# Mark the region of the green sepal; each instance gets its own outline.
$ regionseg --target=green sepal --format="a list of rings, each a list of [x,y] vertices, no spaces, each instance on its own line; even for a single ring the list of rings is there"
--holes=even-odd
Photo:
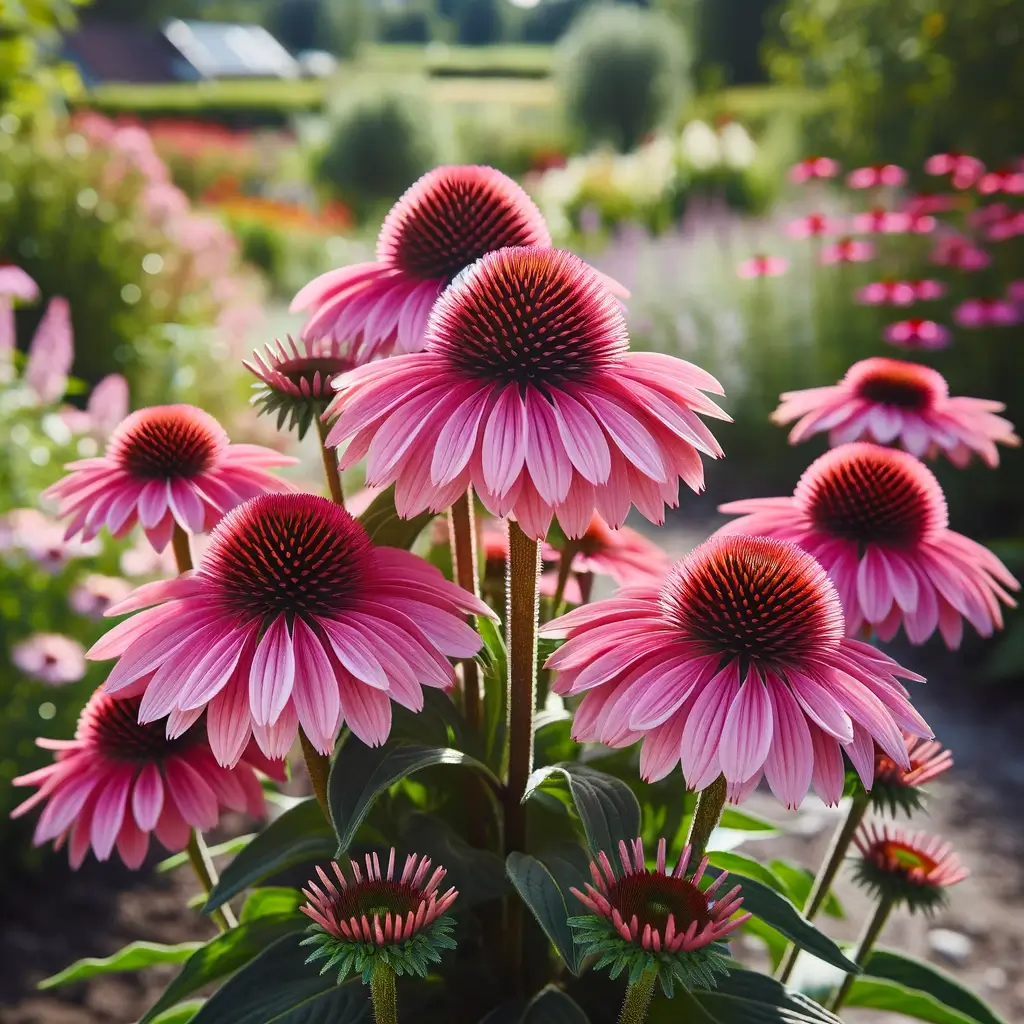
[[[300,441],[304,438],[315,418],[319,418],[325,411],[332,395],[318,397],[297,395],[282,393],[262,382],[252,384],[253,392],[249,402],[256,410],[258,415],[276,415],[276,428],[279,432],[287,425],[287,430],[296,430]]]
[[[878,868],[867,858],[861,857],[856,860],[854,867],[855,880],[864,888],[868,890],[877,901],[886,900],[905,907],[912,913],[921,912],[929,916],[946,905],[947,897],[943,887],[926,884],[914,884],[897,873]]]

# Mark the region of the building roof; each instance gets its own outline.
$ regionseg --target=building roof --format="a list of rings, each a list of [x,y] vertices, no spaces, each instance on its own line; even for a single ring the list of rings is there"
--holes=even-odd
[[[64,38],[64,55],[76,64],[86,86],[109,81],[143,84],[168,82],[197,77],[194,70],[190,70],[177,49],[160,33],[143,27],[112,23],[95,22],[82,25]]]
[[[283,46],[262,26],[255,25],[176,20],[167,23],[163,29],[164,35],[197,71],[201,77],[214,79],[256,77],[277,78],[298,78],[300,73],[298,64]]]

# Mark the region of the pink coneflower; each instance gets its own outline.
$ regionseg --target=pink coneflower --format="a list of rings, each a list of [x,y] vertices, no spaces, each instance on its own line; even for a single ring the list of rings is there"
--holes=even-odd
[[[815,179],[828,179],[837,176],[840,170],[840,166],[837,161],[826,157],[807,157],[791,167],[788,175],[791,181],[797,184],[803,184]]]
[[[849,173],[846,180],[849,187],[856,189],[864,189],[882,187],[894,187],[902,185],[907,180],[907,174],[905,170],[895,164],[877,164],[855,169]]]
[[[546,663],[558,672],[553,689],[563,696],[585,693],[572,725],[574,738],[620,747],[642,740],[641,773],[648,781],[660,780],[679,762],[690,789],[703,789],[722,773],[731,786],[752,789],[764,774],[777,797],[790,808],[800,804],[812,783],[823,800],[834,805],[843,794],[843,750],[847,751],[869,789],[873,777],[875,741],[897,762],[908,765],[901,729],[929,737],[930,731],[911,706],[898,678],[921,679],[868,645],[846,637],[842,605],[822,566],[793,544],[765,537],[717,536],[694,550],[671,570],[661,585],[629,586],[614,598],[577,609],[543,627],[541,634],[569,639]]]
[[[827,265],[832,264],[862,262],[872,259],[875,255],[875,246],[870,242],[860,240],[849,237],[845,237],[822,249],[820,256],[821,263]]]
[[[956,151],[950,151],[931,156],[925,163],[925,172],[934,176],[949,176],[953,187],[960,189],[970,188],[981,176],[985,170],[984,164],[976,158]]]
[[[1003,168],[998,170],[985,173],[977,182],[977,189],[981,194],[988,195],[999,193],[1014,195],[1024,194],[1024,171],[1011,168]]]
[[[111,607],[124,600],[134,588],[130,582],[120,577],[112,577],[99,574],[88,574],[71,588],[68,595],[69,606],[78,614],[93,619],[102,619]]]
[[[1006,289],[1006,298],[1017,306],[1024,305],[1024,279],[1009,282]]]
[[[309,881],[303,892],[309,902],[299,908],[313,923],[301,945],[315,948],[308,961],[327,960],[320,972],[337,971],[339,985],[351,974],[359,974],[369,982],[378,963],[387,968],[392,978],[395,974],[425,977],[432,964],[440,962],[442,952],[457,946],[451,935],[455,922],[447,915],[459,893],[452,887],[441,893],[439,887],[447,872],[440,866],[431,871],[431,859],[413,854],[406,857],[401,875],[396,874],[396,852],[391,848],[386,870],[382,872],[377,852],[365,855],[364,871],[354,857],[349,864],[350,879],[337,862],[331,862],[333,878],[320,865],[317,869],[318,881]]]
[[[945,295],[946,287],[942,282],[930,279],[908,281],[886,280],[871,283],[858,290],[856,294],[857,301],[871,305],[883,305],[906,306],[918,301],[932,301]]]
[[[506,588],[508,568],[509,546],[508,530],[505,524],[490,522],[481,532],[480,551],[484,564],[482,588],[494,607],[504,607],[506,602]],[[549,562],[539,578],[539,592],[542,597],[554,598],[558,590],[558,572],[551,569]],[[569,577],[564,584],[561,597],[567,604],[576,605],[584,603],[584,596],[578,578]],[[555,553],[549,557],[558,558],[558,552],[551,549]],[[442,539],[447,541],[447,528]]]
[[[65,394],[74,356],[73,338],[69,306],[65,298],[56,297],[51,299],[30,344],[22,377],[25,384],[35,392],[41,402],[45,404],[53,404]]]
[[[851,224],[852,230],[857,233],[903,233],[909,230],[912,220],[908,213],[896,211],[890,211],[883,208],[874,208],[872,210],[854,215]]]
[[[757,255],[739,264],[737,271],[738,276],[746,279],[781,276],[789,269],[789,262],[783,257],[768,255]]]
[[[185,849],[192,829],[207,830],[216,826],[221,807],[262,817],[265,804],[257,770],[284,782],[284,762],[271,763],[251,745],[234,770],[218,766],[200,729],[169,739],[170,723],[138,724],[139,698],[116,700],[101,690],[95,692],[81,713],[73,741],[37,739],[38,746],[56,751],[55,763],[13,780],[15,785],[40,787],[36,793],[12,812],[12,817],[22,816],[39,803],[47,802],[35,830],[35,846],[55,839],[58,848],[67,841],[72,868],[79,868],[91,846],[98,860],[107,860],[115,847],[129,868],[140,867],[148,851],[150,832],[170,851]]]
[[[851,636],[869,623],[883,640],[891,639],[902,624],[911,643],[922,644],[938,628],[950,649],[959,646],[965,618],[985,637],[1003,625],[1000,603],[1015,604],[1007,591],[1020,587],[1001,561],[983,546],[949,529],[945,496],[932,472],[909,453],[865,443],[851,443],[835,448],[817,459],[802,475],[792,497],[742,500],[721,506],[721,511],[741,516],[718,532],[726,534],[761,534],[795,542],[816,557],[828,571],[840,596]]]
[[[952,339],[952,333],[947,327],[931,320],[920,318],[913,318],[891,323],[884,329],[883,336],[890,344],[912,349],[941,349],[947,347]]]
[[[207,727],[213,752],[221,764],[234,765],[252,733],[269,757],[284,757],[301,727],[319,752],[330,753],[343,721],[365,744],[380,745],[391,732],[391,699],[417,712],[423,705],[422,685],[448,688],[455,678],[447,657],[472,657],[481,647],[480,637],[465,623],[465,613],[494,616],[481,601],[444,579],[439,570],[404,550],[373,546],[364,528],[343,509],[310,493],[257,496],[229,513],[216,527],[198,570],[181,578],[144,585],[110,614],[120,614],[155,605],[115,627],[89,651],[90,659],[120,658],[105,684],[110,693],[144,692],[140,708],[143,723],[177,713],[184,729],[207,708]]]
[[[129,391],[126,379],[121,374],[108,374],[92,390],[84,410],[66,406],[61,410],[62,420],[74,434],[88,433],[101,440],[106,440],[113,431],[129,413]]]
[[[50,686],[62,686],[79,681],[86,675],[85,649],[73,638],[54,633],[36,633],[12,647],[10,654],[12,664],[27,676]]]
[[[9,264],[0,263],[0,360],[9,364],[10,354],[16,348],[16,335],[14,313],[14,303],[20,301],[35,301],[39,295],[39,290],[33,279],[19,267]]]
[[[958,305],[953,312],[953,317],[958,325],[969,328],[1002,327],[1017,325],[1021,319],[1020,313],[1012,302],[996,297],[970,298]]]
[[[908,197],[904,204],[904,211],[916,218],[947,212],[955,208],[959,202],[959,198],[953,195],[942,193],[935,194],[931,193],[921,193]]]
[[[837,385],[785,393],[771,419],[780,425],[798,420],[788,438],[793,445],[827,430],[831,446],[862,440],[885,444],[897,442],[917,457],[944,455],[954,464],[963,468],[977,454],[993,469],[1000,462],[996,443],[1016,447],[1020,442],[1010,422],[996,414],[1005,408],[1002,403],[965,397],[950,397],[945,379],[935,370],[917,364],[876,356],[854,364]]]
[[[598,575],[608,576],[621,586],[646,583],[663,577],[670,564],[667,554],[657,545],[630,527],[611,529],[596,513],[582,537],[574,543],[571,569],[577,576]],[[545,560],[558,561],[561,556],[559,550],[550,544],[545,544],[543,550]]]
[[[718,381],[696,366],[662,354],[631,352],[622,307],[590,266],[569,252],[536,248],[508,248],[486,255],[459,277],[436,304],[428,327],[425,351],[357,369],[337,380],[338,396],[328,412],[338,415],[327,444],[351,441],[341,460],[342,469],[367,456],[367,483],[378,487],[396,481],[396,505],[401,516],[446,507],[471,484],[487,510],[497,517],[513,514],[526,534],[543,540],[554,514],[569,537],[582,536],[596,509],[611,526],[621,526],[632,502],[650,520],[662,522],[665,505],[676,505],[680,477],[696,491],[704,485],[700,452],[719,458],[722,449],[697,414],[726,417],[700,390],[722,393]]]
[[[1008,213],[1003,219],[988,224],[984,232],[987,240],[995,242],[1006,241],[1024,234],[1024,212]]]
[[[945,890],[969,877],[969,871],[959,860],[950,844],[938,838],[919,833],[907,832],[898,826],[887,824],[880,826],[872,824],[863,827],[853,839],[861,855],[855,865],[856,879],[878,898],[906,905],[911,912],[919,910],[929,913],[945,902]]]
[[[786,228],[790,237],[798,239],[839,233],[844,230],[844,221],[821,213],[812,213],[800,218],[790,221]]]
[[[907,735],[905,739],[907,756],[910,762],[909,770],[896,763],[882,751],[876,751],[875,778],[870,797],[871,806],[878,812],[887,812],[894,817],[899,808],[909,815],[923,806],[923,793],[921,787],[937,778],[953,767],[952,753],[936,741]]]
[[[362,364],[375,356],[418,351],[423,347],[428,316],[437,296],[461,271],[486,253],[507,246],[550,246],[551,239],[540,211],[519,185],[496,169],[479,166],[446,166],[429,171],[405,192],[385,219],[377,242],[377,260],[327,272],[304,287],[293,299],[291,311],[311,310],[302,336],[308,340],[332,339],[350,346],[352,361]]]
[[[614,866],[608,853],[602,850],[590,865],[593,882],[569,890],[590,913],[568,920],[587,956],[601,956],[598,966],[608,967],[612,979],[625,972],[630,977],[638,977],[646,968],[654,972],[669,996],[677,983],[715,986],[715,976],[730,973],[720,944],[752,917],[749,913],[733,917],[743,904],[740,885],[715,898],[724,889],[728,873],[722,871],[706,889],[699,888],[709,862],[705,856],[688,879],[687,874],[692,848],[685,846],[673,870],[668,867],[665,838],[659,839],[655,870],[646,867],[642,838],[629,842],[619,841],[620,869]]]
[[[296,460],[261,446],[231,444],[219,423],[204,411],[188,404],[146,408],[127,417],[112,435],[103,456],[69,463],[70,474],[44,492],[43,497],[59,501],[59,516],[72,518],[66,536],[81,533],[84,539],[93,539],[105,525],[115,537],[124,537],[138,521],[158,552],[168,544],[176,524],[192,534],[211,529],[224,513],[257,494],[288,489],[289,485],[266,469],[294,464]]]
[[[267,344],[263,353],[255,352],[252,361],[244,361],[243,365],[260,380],[251,401],[260,414],[276,415],[278,431],[287,423],[288,429],[296,429],[301,440],[314,420],[322,415],[333,396],[332,383],[339,375],[353,367],[353,362],[345,353],[345,346],[342,342],[325,339],[317,341],[295,341],[289,336],[286,345],[278,339],[273,347]]]
[[[973,272],[987,267],[991,261],[991,257],[987,252],[976,245],[970,239],[957,235],[945,235],[938,238],[930,256],[931,262],[940,266],[946,266],[967,272]]]
[[[13,509],[0,519],[0,551],[19,551],[45,571],[52,574],[60,573],[71,560],[94,557],[100,553],[101,545],[95,540],[84,542],[77,538],[66,539],[59,523],[35,509]]]

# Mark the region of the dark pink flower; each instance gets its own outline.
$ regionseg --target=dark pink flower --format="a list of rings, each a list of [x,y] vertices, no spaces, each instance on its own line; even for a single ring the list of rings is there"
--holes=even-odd
[[[832,244],[825,247],[821,252],[820,259],[823,264],[851,263],[868,261],[875,256],[875,246],[870,242],[845,237]]]
[[[857,301],[865,304],[876,305],[908,306],[917,301],[933,300],[941,297],[945,292],[945,285],[941,282],[930,279],[912,281],[898,281],[888,280],[873,282],[859,289],[856,295]]]
[[[842,220],[828,216],[822,213],[812,213],[792,221],[787,226],[787,231],[790,237],[796,238],[817,237],[825,235],[841,233],[845,226]]]
[[[669,558],[660,547],[635,530],[625,526],[612,530],[596,513],[585,533],[576,543],[571,566],[573,572],[579,576],[592,574],[610,576],[620,587],[648,582],[653,578],[661,579],[669,565]],[[559,550],[545,543],[543,550],[545,560],[556,562],[561,558]]]
[[[803,184],[814,179],[826,179],[836,177],[841,169],[837,161],[827,157],[808,157],[791,167],[789,171],[789,179],[796,184]]]
[[[1024,234],[1024,211],[1007,214],[1002,220],[998,220],[987,225],[985,229],[985,236],[987,240],[997,242],[1006,241]]]
[[[750,279],[754,278],[779,276],[785,273],[789,267],[789,263],[784,257],[768,255],[758,255],[741,263],[737,269],[737,274],[742,278]]]
[[[907,180],[907,174],[905,170],[895,164],[877,164],[855,169],[849,173],[846,180],[849,187],[857,189],[873,188],[887,186],[893,187],[902,185]]]
[[[937,154],[927,159],[925,165],[925,172],[934,176],[949,176],[953,187],[959,189],[966,189],[972,186],[981,176],[985,170],[984,164],[976,158],[956,151],[951,151],[944,153]]]
[[[977,182],[977,188],[980,193],[987,195],[998,193],[1017,195],[1024,194],[1024,171],[1012,168],[1004,168],[983,174]]]
[[[78,869],[91,846],[98,860],[108,860],[115,846],[127,867],[140,868],[147,852],[151,832],[170,851],[185,849],[192,829],[207,830],[216,826],[221,807],[262,817],[265,804],[257,770],[284,782],[284,762],[270,762],[251,744],[233,770],[216,763],[201,728],[176,736],[172,721],[140,725],[137,720],[139,698],[116,699],[97,689],[82,712],[73,741],[37,739],[38,746],[57,752],[55,763],[13,780],[14,785],[40,787],[36,793],[11,813],[17,818],[41,803],[46,803],[35,830],[35,846],[54,840],[57,848],[67,842],[71,866]]]
[[[990,298],[971,298],[964,301],[954,309],[953,316],[956,323],[963,327],[976,328],[1014,326],[1021,321],[1021,314],[1013,303],[1005,299],[988,297]]]
[[[991,261],[991,256],[966,237],[952,234],[942,236],[937,239],[930,257],[934,264],[971,272],[985,268]]]
[[[903,233],[909,231],[914,219],[906,212],[892,211],[881,208],[875,208],[869,211],[856,214],[851,221],[852,230],[857,233]]]
[[[920,193],[911,196],[904,202],[904,211],[914,217],[932,216],[936,214],[947,212],[955,208],[959,201],[958,196],[942,193]]]
[[[1024,305],[1024,279],[1020,279],[1009,282],[1006,289],[1006,298],[1011,302],[1018,306]]]
[[[932,320],[914,318],[895,322],[887,326],[883,333],[885,340],[891,344],[907,348],[938,349],[947,347],[952,339],[952,332],[946,327]]]

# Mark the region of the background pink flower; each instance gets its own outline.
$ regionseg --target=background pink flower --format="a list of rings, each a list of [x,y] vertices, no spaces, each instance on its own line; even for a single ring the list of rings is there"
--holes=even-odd
[[[10,653],[11,663],[27,676],[51,686],[61,686],[81,680],[86,674],[85,650],[79,642],[70,637],[54,633],[36,633],[13,646]]]
[[[656,544],[637,531],[625,526],[612,530],[596,513],[583,536],[575,543],[571,565],[572,571],[579,576],[588,574],[609,576],[621,587],[647,582],[654,578],[660,579],[668,569],[670,563],[667,554]],[[543,558],[556,563],[561,557],[560,551],[548,543],[543,546]]]
[[[992,258],[987,252],[976,245],[970,239],[957,235],[943,235],[938,238],[931,254],[931,261],[936,265],[947,266],[967,272],[973,272],[984,268],[990,264]]]
[[[907,348],[938,349],[947,347],[952,339],[952,332],[946,327],[934,321],[920,318],[913,318],[892,323],[885,328],[883,337],[891,344]]]
[[[913,304],[917,297],[912,282],[896,281],[880,281],[870,283],[857,291],[856,298],[858,302],[871,305],[886,305],[905,306]]]
[[[894,187],[902,185],[907,180],[907,172],[902,168],[893,164],[877,164],[855,169],[849,173],[846,180],[849,187],[857,189],[863,189],[881,187]]]
[[[65,299],[57,297],[51,300],[30,344],[23,379],[45,405],[54,403],[64,395],[74,357],[73,339],[69,305]]]
[[[74,585],[68,593],[68,605],[78,614],[95,619],[102,619],[111,607],[126,599],[134,588],[129,581],[119,577],[112,577],[99,574],[88,574]]]
[[[971,328],[996,327],[1012,326],[1020,322],[1021,316],[1014,304],[1007,300],[999,298],[970,298],[958,305],[953,312],[953,319],[961,326]]]
[[[822,249],[820,256],[821,264],[830,264],[860,262],[868,261],[874,257],[876,251],[873,243],[846,237]]]
[[[852,219],[851,224],[852,230],[857,233],[903,233],[909,231],[914,220],[910,215],[904,212],[876,208],[869,211],[856,214]]]
[[[822,235],[837,234],[844,230],[844,221],[819,213],[812,213],[803,217],[790,221],[787,226],[787,233],[793,238],[817,237]]]
[[[773,277],[783,275],[789,269],[789,263],[784,257],[767,255],[758,255],[739,264],[737,271],[738,276],[749,279],[769,276]]]
[[[840,170],[840,165],[833,159],[826,157],[807,157],[791,167],[789,171],[789,179],[796,184],[802,184],[815,179],[827,179],[837,176]]]
[[[970,188],[981,176],[985,170],[984,164],[975,157],[955,151],[950,151],[930,156],[925,164],[925,172],[934,176],[950,176],[953,187],[960,189]]]

